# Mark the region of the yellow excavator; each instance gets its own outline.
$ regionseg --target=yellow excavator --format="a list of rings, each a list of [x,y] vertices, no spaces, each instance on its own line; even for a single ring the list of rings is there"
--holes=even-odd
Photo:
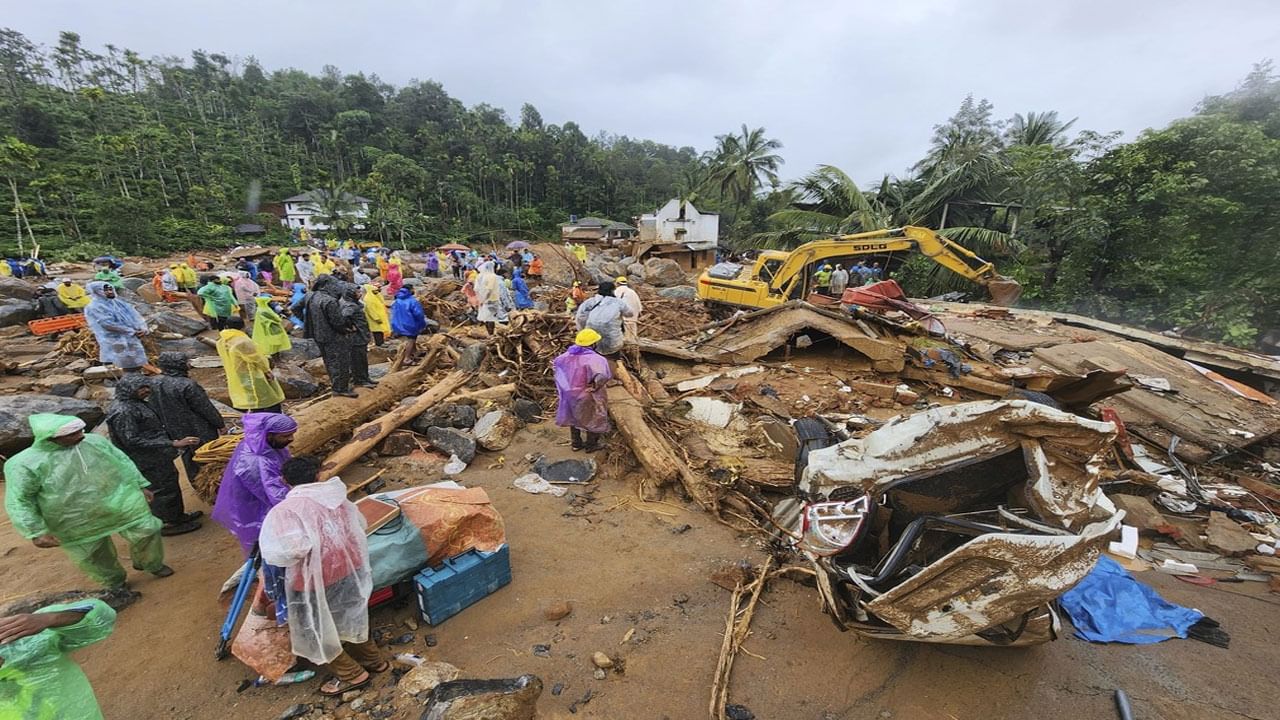
[[[791,251],[762,251],[752,266],[744,266],[733,275],[732,266],[718,265],[703,272],[698,279],[697,296],[707,302],[750,308],[766,308],[793,300],[805,299],[815,291],[814,275],[823,265],[841,262],[849,269],[857,261],[884,257],[886,261],[894,252],[915,251],[987,289],[995,305],[1009,306],[1016,302],[1023,289],[1017,281],[998,274],[993,265],[962,246],[934,231],[921,227],[908,226],[846,235],[807,243]]]

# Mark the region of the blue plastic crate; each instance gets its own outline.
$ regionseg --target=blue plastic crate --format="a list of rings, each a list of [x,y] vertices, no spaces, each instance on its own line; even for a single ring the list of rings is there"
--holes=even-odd
[[[421,617],[430,625],[438,625],[470,605],[491,594],[511,582],[511,574],[508,545],[504,545],[495,551],[485,552],[473,549],[445,561],[438,567],[425,569],[414,576],[414,586]]]

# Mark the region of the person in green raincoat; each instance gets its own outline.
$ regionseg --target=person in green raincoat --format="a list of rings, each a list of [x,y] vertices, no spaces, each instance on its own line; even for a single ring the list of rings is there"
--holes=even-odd
[[[281,248],[274,261],[276,276],[280,286],[288,288],[297,278],[297,272],[295,267],[294,260],[287,248]]]
[[[268,357],[290,349],[292,345],[283,320],[270,306],[270,297],[260,295],[255,298],[256,308],[253,322],[252,339],[262,354]]]
[[[6,484],[4,506],[15,530],[39,548],[62,547],[82,572],[109,589],[124,589],[127,577],[120,563],[111,536],[118,533],[128,544],[133,567],[159,577],[172,576],[173,570],[164,564],[164,550],[160,532],[163,522],[151,513],[149,484],[130,459],[103,436],[85,433],[85,422],[73,416],[38,412],[28,418],[35,439],[32,446],[10,457],[3,466]]]
[[[101,267],[95,274],[93,280],[106,282],[116,289],[122,288],[122,277],[117,271],[108,267]]]
[[[103,716],[89,681],[77,664],[66,656],[70,652],[105,639],[114,629],[116,612],[100,599],[86,599],[81,601],[51,605],[35,612],[0,617],[0,718],[19,720],[57,720],[65,718],[79,720],[102,720]]]
[[[227,327],[227,322],[233,310],[237,307],[233,293],[229,285],[224,282],[225,278],[207,277],[203,278],[197,295],[204,300],[203,313],[209,320],[212,329],[221,330]]]

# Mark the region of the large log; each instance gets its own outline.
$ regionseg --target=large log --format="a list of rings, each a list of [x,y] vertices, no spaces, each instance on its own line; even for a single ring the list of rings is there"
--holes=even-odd
[[[642,498],[648,500],[657,499],[661,486],[679,480],[689,496],[709,511],[717,513],[718,495],[708,481],[690,468],[676,453],[666,438],[651,429],[648,417],[640,401],[621,385],[611,385],[606,390],[609,413],[619,431],[648,475],[647,482],[642,481],[640,491]]]
[[[321,477],[329,477],[337,474],[374,447],[397,428],[447,398],[470,378],[470,373],[454,370],[411,402],[399,404],[385,414],[356,428],[350,441],[329,455],[324,461],[320,469]]]
[[[312,454],[329,442],[348,432],[358,424],[411,393],[432,369],[431,363],[424,362],[399,372],[386,375],[375,388],[361,392],[358,398],[333,397],[308,406],[295,413],[289,413],[298,423],[299,427],[290,449],[294,455]],[[211,463],[202,466],[192,484],[200,498],[209,503],[215,502],[225,463]]]

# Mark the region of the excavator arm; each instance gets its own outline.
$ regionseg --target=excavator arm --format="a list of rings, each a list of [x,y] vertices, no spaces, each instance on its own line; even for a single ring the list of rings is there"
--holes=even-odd
[[[993,264],[981,258],[966,248],[927,228],[907,226],[901,228],[878,230],[841,236],[807,243],[795,249],[770,280],[770,291],[788,296],[798,283],[803,283],[809,267],[815,262],[831,258],[863,254],[868,255],[915,250],[937,263],[987,289],[994,303],[1000,305],[1011,305],[1020,297],[1022,288],[1016,281],[998,274]]]

